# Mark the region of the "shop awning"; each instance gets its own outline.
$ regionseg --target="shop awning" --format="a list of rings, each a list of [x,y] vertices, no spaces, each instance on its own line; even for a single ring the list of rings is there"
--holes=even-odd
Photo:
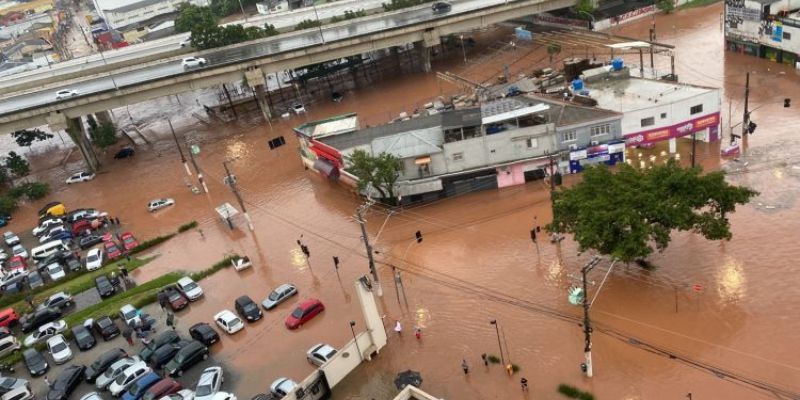
[[[425,156],[423,157],[419,157],[415,159],[415,165],[417,165],[430,164],[431,160],[431,157],[429,156]]]

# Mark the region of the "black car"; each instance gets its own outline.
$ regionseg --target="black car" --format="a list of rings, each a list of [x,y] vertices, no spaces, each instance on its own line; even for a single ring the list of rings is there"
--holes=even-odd
[[[93,326],[95,331],[101,335],[105,341],[110,340],[122,333],[115,323],[110,317],[106,316],[102,316],[95,320]]]
[[[452,7],[449,3],[445,2],[435,2],[432,6],[433,13],[436,14],[446,13],[450,11],[451,11]]]
[[[51,308],[45,308],[35,311],[34,313],[27,316],[21,322],[21,328],[23,333],[29,333],[31,332],[40,326],[46,323],[55,321],[61,318],[62,314],[59,310]]]
[[[28,287],[32,290],[39,287],[44,286],[44,282],[42,277],[40,273],[37,271],[32,271],[28,273],[27,281]]]
[[[173,358],[164,367],[164,372],[170,376],[182,376],[184,371],[199,362],[208,358],[208,348],[198,341],[192,340],[191,342],[179,350]]]
[[[157,335],[139,354],[140,358],[145,361],[149,360],[154,351],[163,345],[171,343],[175,343],[181,340],[180,336],[173,330],[167,330]]]
[[[76,272],[80,270],[81,268],[81,262],[78,258],[73,255],[71,255],[65,259],[66,269],[69,272]]]
[[[52,384],[51,387],[46,396],[46,400],[67,400],[70,395],[81,382],[86,367],[82,365],[70,365],[63,370]]]
[[[153,369],[160,369],[171,360],[180,349],[188,345],[190,341],[182,340],[177,342],[165,344],[159,347],[154,351],[152,353],[147,361]]]
[[[99,376],[103,373],[115,362],[123,358],[127,357],[127,353],[122,348],[115,348],[100,355],[90,366],[85,369],[84,376],[85,380],[89,383],[93,383],[96,379]]]
[[[208,323],[200,322],[190,327],[189,332],[191,337],[207,346],[209,346],[219,341],[219,335]]]
[[[72,256],[72,253],[65,251],[59,251],[54,253],[47,257],[37,262],[39,269],[45,269],[47,265],[54,263],[60,263],[60,264],[64,262],[66,258]]]
[[[19,293],[27,289],[25,285],[24,285],[22,281],[16,281],[18,282],[14,282],[7,285],[2,288],[2,293],[5,295],[11,295]]]
[[[125,147],[121,149],[114,155],[114,159],[121,159],[125,158],[132,157],[135,153],[134,149],[130,147]]]
[[[253,322],[257,321],[262,318],[262,313],[259,308],[257,303],[255,303],[248,295],[243,295],[236,299],[234,305],[236,310],[240,316],[249,322]]]
[[[96,340],[92,332],[80,324],[71,328],[73,335],[74,340],[78,348],[82,351],[88,350],[92,348],[96,345]]]
[[[95,284],[97,291],[101,298],[104,298],[112,296],[115,294],[115,289],[109,280],[105,275],[100,275],[95,278]]]
[[[31,376],[39,376],[45,374],[49,369],[49,365],[46,361],[43,355],[37,350],[33,348],[27,348],[23,353],[23,358],[26,365]]]
[[[82,250],[84,250],[102,242],[103,240],[102,236],[92,234],[85,236],[81,236],[79,240],[79,245]]]

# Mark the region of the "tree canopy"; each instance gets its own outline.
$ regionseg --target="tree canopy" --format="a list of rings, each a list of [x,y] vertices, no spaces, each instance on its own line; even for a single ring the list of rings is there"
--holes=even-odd
[[[37,129],[26,129],[18,131],[13,132],[12,135],[18,145],[22,147],[30,147],[34,142],[47,140],[54,137],[53,135],[40,130],[41,129],[35,128]]]
[[[252,26],[246,28],[238,24],[227,25],[223,27],[217,25],[217,18],[213,8],[205,7],[200,7],[193,5],[188,4],[181,6],[179,15],[175,22],[176,30],[183,32],[187,31],[191,32],[192,46],[200,50],[220,47],[275,35],[279,33],[272,24],[265,24],[264,28]],[[238,6],[238,2],[233,2]]]
[[[19,178],[27,176],[30,172],[30,166],[26,159],[15,152],[11,150],[8,154],[5,161],[5,167],[15,176]]]
[[[92,142],[97,146],[104,149],[116,143],[118,139],[116,135],[116,127],[111,123],[103,123],[99,125],[95,124],[93,128],[89,122],[90,127],[89,131]]]
[[[187,3],[182,3],[178,10],[179,14],[175,21],[175,30],[178,32],[191,32],[197,27],[217,26],[217,18],[209,7],[202,7]]]
[[[667,247],[671,239],[670,235],[673,230],[692,231],[712,240],[730,239],[732,235],[727,215],[735,210],[736,204],[746,204],[757,192],[748,188],[732,185],[725,181],[723,172],[713,172],[703,175],[700,168],[682,168],[673,160],[667,164],[640,171],[624,163],[616,174],[603,165],[589,167],[582,173],[583,181],[570,188],[563,188],[553,193],[553,222],[546,227],[550,232],[571,233],[582,250],[591,249],[627,262],[647,257],[656,249],[661,252]]]
[[[399,176],[399,172],[402,168],[402,162],[394,155],[384,152],[375,157],[363,150],[357,149],[350,155],[345,158],[350,165],[346,170],[359,178],[358,189],[362,191],[371,188],[376,189],[380,194],[382,198],[394,201],[395,197],[394,186]]]

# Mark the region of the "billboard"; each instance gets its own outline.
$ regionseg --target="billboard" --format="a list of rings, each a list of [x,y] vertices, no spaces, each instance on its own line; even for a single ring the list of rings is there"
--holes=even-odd
[[[671,126],[645,131],[628,134],[624,135],[625,141],[628,146],[633,146],[650,144],[674,138],[683,137],[707,128],[716,128],[720,121],[720,113],[718,112],[712,114],[676,124]]]

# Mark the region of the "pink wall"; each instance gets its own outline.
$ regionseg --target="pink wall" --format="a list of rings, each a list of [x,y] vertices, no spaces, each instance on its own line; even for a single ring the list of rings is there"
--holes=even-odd
[[[505,167],[497,168],[497,176],[498,186],[499,188],[517,185],[525,183],[524,170],[525,163],[521,163]]]

